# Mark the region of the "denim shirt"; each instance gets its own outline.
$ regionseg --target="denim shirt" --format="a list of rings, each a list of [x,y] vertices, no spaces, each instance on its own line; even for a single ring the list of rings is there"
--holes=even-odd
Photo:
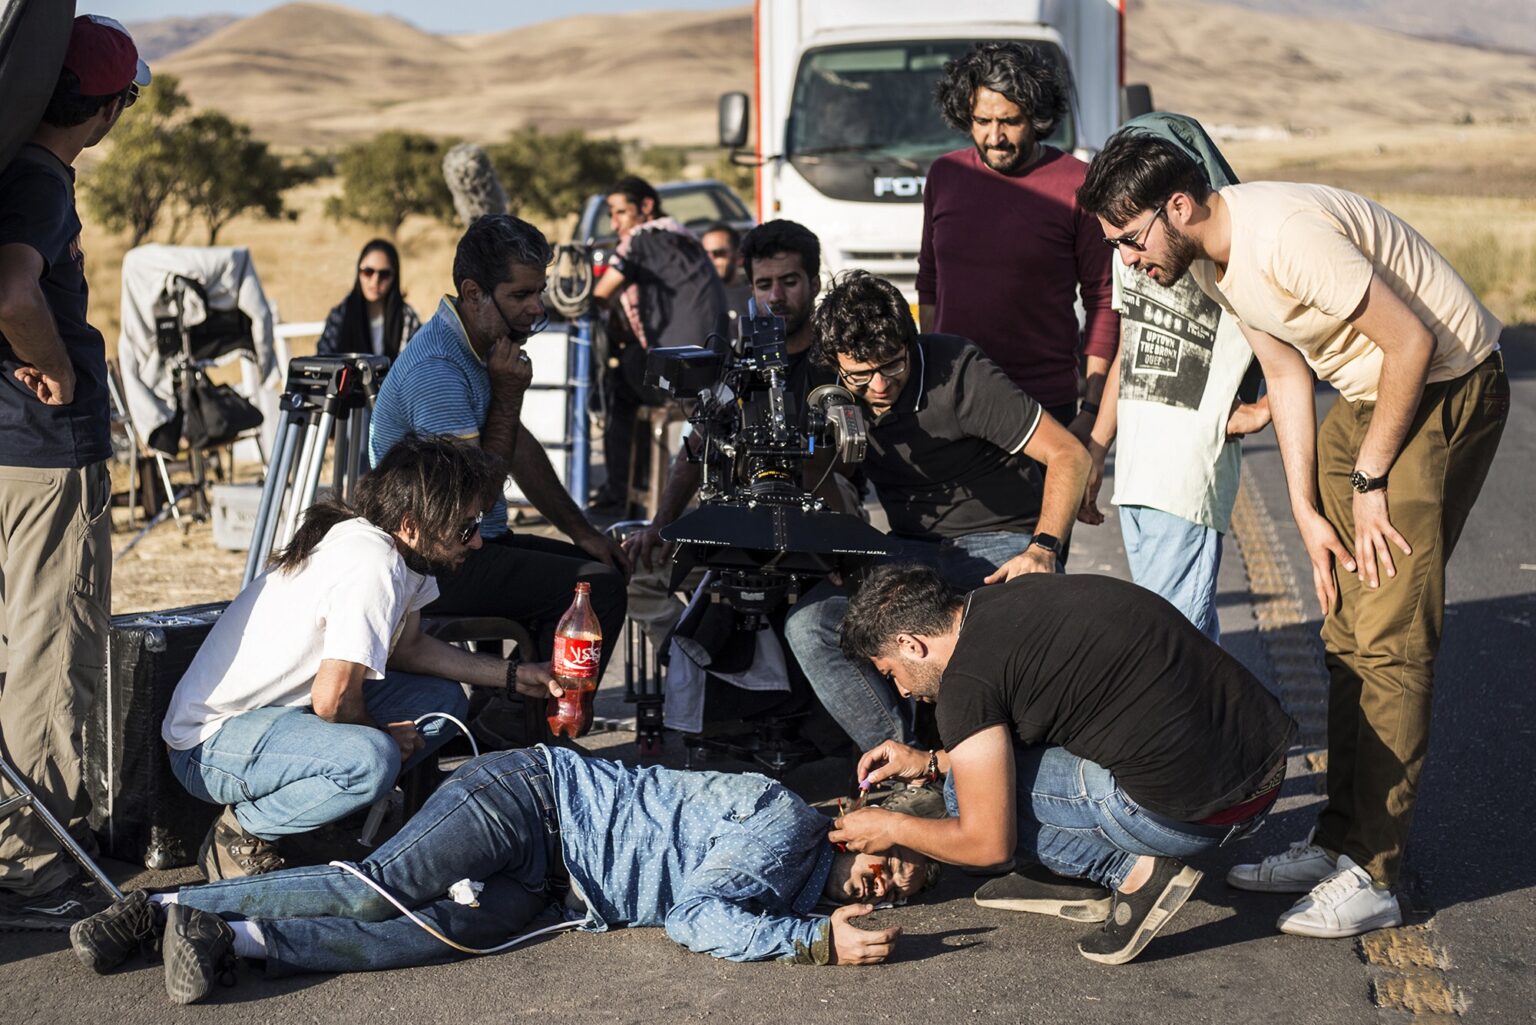
[[[829,963],[829,922],[808,917],[829,877],[833,856],[828,819],[777,783],[762,776],[631,767],[600,759],[584,759],[569,750],[540,748],[550,766],[560,824],[562,852],[573,886],[589,908],[583,929],[601,932],[613,927],[663,926],[671,938],[691,950],[737,961],[777,959],[799,963]]]

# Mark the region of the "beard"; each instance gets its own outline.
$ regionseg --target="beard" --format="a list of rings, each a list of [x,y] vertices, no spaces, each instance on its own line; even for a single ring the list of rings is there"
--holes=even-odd
[[[437,577],[448,574],[456,570],[462,565],[463,559],[452,559],[443,551],[427,552],[409,547],[402,543],[396,546],[409,570],[421,575]]]
[[[935,664],[905,658],[908,690],[914,698],[932,700],[938,696],[943,670]]]
[[[1170,223],[1165,223],[1167,243],[1166,252],[1155,262],[1143,262],[1144,272],[1162,287],[1170,287],[1183,278],[1193,261],[1200,258],[1199,248],[1194,239],[1182,233]]]
[[[1027,163],[1033,151],[1033,146],[1017,147],[1008,144],[1005,148],[989,148],[976,142],[976,149],[984,164],[993,170],[1003,174],[1012,173]]]

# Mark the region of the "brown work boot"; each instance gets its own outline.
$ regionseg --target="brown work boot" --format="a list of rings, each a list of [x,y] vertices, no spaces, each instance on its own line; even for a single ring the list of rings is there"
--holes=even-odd
[[[285,862],[274,843],[249,833],[240,825],[232,807],[227,807],[210,829],[199,851],[198,863],[209,882],[264,874],[284,868]]]

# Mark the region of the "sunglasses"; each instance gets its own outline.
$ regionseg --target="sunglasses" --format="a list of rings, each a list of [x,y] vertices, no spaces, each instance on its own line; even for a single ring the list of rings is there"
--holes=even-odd
[[[394,271],[388,268],[383,268],[361,267],[358,272],[361,277],[369,278],[378,277],[380,281],[387,281],[392,279],[394,275]]]
[[[123,101],[123,109],[125,110],[133,106],[139,98],[140,94],[140,89],[137,84],[131,82],[125,91]]]
[[[1114,237],[1105,239],[1106,244],[1117,250],[1123,247],[1137,253],[1145,253],[1147,249],[1145,242],[1139,240],[1145,235],[1149,236],[1152,225],[1160,218],[1166,217],[1166,201],[1142,228],[1129,235]]]
[[[875,374],[879,374],[888,382],[906,371],[908,359],[905,355],[870,370],[866,370],[846,372],[839,370],[839,375],[844,382],[851,387],[861,389],[868,386]]]
[[[478,533],[484,516],[483,511],[460,526],[456,536],[460,544],[468,545]]]

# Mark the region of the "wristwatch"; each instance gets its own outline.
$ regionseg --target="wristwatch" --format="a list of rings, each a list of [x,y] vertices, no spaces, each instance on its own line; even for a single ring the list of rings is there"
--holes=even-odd
[[[1046,533],[1037,533],[1033,535],[1030,547],[1040,547],[1046,550],[1056,557],[1060,558],[1061,542],[1057,537]]]
[[[1387,488],[1388,479],[1386,475],[1378,477],[1370,477],[1356,468],[1349,476],[1349,481],[1352,488],[1357,494],[1363,494]]]

